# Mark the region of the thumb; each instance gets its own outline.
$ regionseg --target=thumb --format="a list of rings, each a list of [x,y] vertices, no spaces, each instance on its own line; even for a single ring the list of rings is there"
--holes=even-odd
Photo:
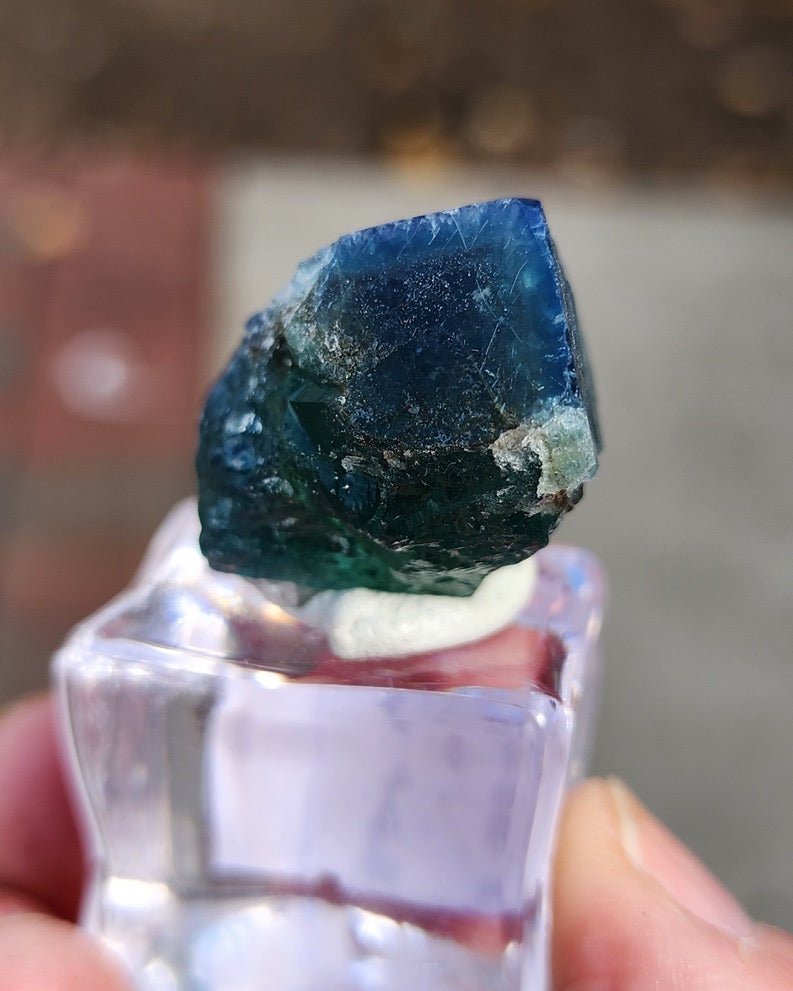
[[[735,900],[683,844],[661,825],[620,781],[591,780],[578,787],[569,798],[560,828],[555,885],[554,975],[556,991],[728,991],[790,991],[793,986],[793,938],[768,927],[756,927]]]

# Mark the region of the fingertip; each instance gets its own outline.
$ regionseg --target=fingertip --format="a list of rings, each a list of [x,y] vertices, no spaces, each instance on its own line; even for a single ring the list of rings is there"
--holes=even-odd
[[[68,923],[33,913],[21,913],[0,918],[0,991],[131,991],[130,985],[108,954],[84,933]]]
[[[793,935],[774,926],[763,924],[757,925],[752,937],[744,948],[746,952],[759,951],[773,957],[781,967],[787,968],[791,988],[793,988]]]
[[[657,907],[647,901],[641,886],[633,878],[634,868],[623,846],[619,819],[608,781],[593,779],[581,783],[570,793],[564,808],[559,830],[554,891],[553,968],[556,987],[564,990],[580,987],[594,990],[630,987],[630,975],[641,970],[643,963],[637,956],[646,954],[632,930],[633,920],[639,919],[647,931],[658,928]],[[631,927],[625,924],[626,919],[632,919]]]
[[[569,797],[560,825],[555,881],[553,959],[557,991],[653,991],[661,986],[667,991],[744,991],[750,987],[763,987],[765,991],[790,990],[779,975],[784,971],[765,953],[748,949],[742,913],[729,917],[743,930],[740,938],[718,923],[724,919],[726,897],[730,913],[736,904],[688,850],[651,815],[621,782],[593,780],[581,784]]]
[[[607,783],[617,812],[621,841],[626,853],[636,867],[657,881],[672,898],[675,903],[702,920],[739,939],[751,937],[755,925],[735,898],[679,839],[648,811],[624,783],[616,779],[609,779]]]

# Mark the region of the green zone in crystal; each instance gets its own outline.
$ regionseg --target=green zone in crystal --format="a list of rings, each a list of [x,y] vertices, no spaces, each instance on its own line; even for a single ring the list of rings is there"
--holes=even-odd
[[[581,498],[583,483],[596,473],[600,440],[589,369],[577,327],[574,302],[539,202],[513,197],[431,214],[348,234],[300,264],[291,283],[249,323],[243,340],[209,397],[202,418],[197,459],[202,550],[213,568],[255,577],[293,581],[310,588],[366,587],[396,592],[469,595],[490,570],[522,560],[546,544],[561,517]]]

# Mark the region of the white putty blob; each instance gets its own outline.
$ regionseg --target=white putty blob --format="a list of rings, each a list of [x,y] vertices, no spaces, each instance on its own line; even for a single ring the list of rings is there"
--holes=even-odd
[[[401,594],[359,588],[318,593],[301,607],[287,609],[295,616],[326,633],[331,648],[338,657],[352,659],[391,657],[441,649],[483,638],[502,629],[517,615],[529,599],[536,583],[537,567],[534,557],[517,564],[503,567],[488,574],[470,597]]]

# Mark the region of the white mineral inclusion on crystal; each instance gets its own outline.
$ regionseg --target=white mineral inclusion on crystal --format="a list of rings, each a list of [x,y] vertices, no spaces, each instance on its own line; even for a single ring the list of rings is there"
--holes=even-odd
[[[539,424],[528,421],[501,433],[490,448],[497,465],[519,471],[530,471],[533,455],[540,459],[541,475],[537,488],[537,496],[554,496],[561,492],[574,488],[593,476],[597,468],[597,452],[592,436],[589,418],[585,408],[553,405]]]
[[[348,659],[397,656],[443,649],[489,636],[509,624],[530,599],[536,581],[537,567],[533,557],[516,564],[503,567],[488,574],[470,597],[391,593],[361,588],[319,592],[298,610],[289,610],[305,622],[324,631],[335,656]]]
[[[529,445],[539,458],[542,468],[542,474],[537,489],[538,496],[551,495],[572,488],[593,477],[597,468],[597,452],[592,436],[592,427],[587,412],[584,408],[558,405],[542,425],[529,432]]]

